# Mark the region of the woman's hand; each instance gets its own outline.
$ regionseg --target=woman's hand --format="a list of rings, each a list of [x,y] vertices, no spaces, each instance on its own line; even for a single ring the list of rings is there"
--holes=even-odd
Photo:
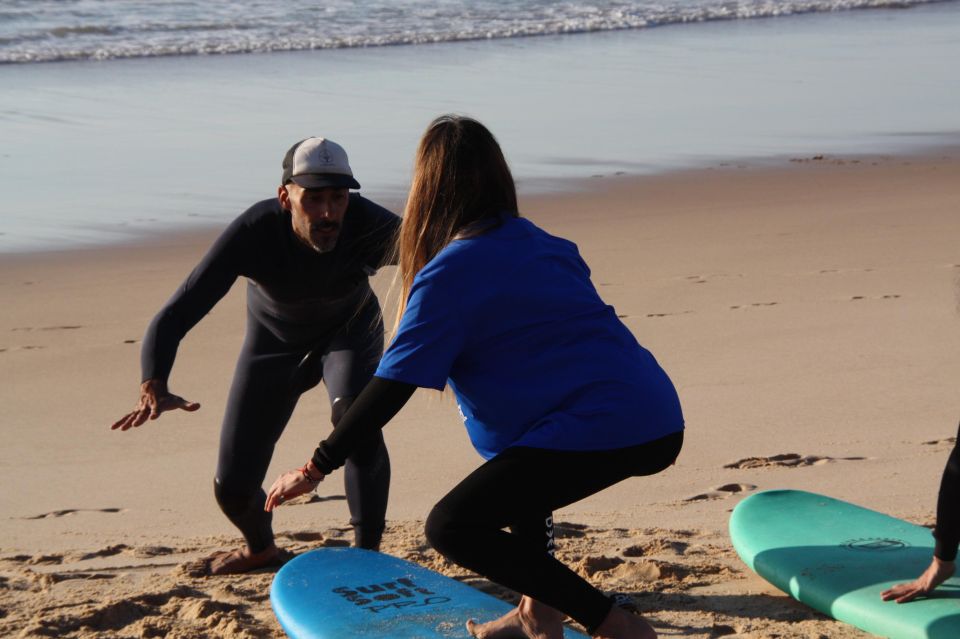
[[[906,603],[921,595],[926,595],[952,576],[955,571],[955,563],[951,561],[943,561],[935,557],[932,562],[920,577],[912,582],[897,585],[882,592],[880,597],[885,601],[894,600],[898,603]]]
[[[280,476],[273,484],[268,492],[264,508],[265,512],[271,512],[278,506],[288,500],[311,491],[315,489],[324,476],[312,463],[308,463],[303,468],[287,472]]]

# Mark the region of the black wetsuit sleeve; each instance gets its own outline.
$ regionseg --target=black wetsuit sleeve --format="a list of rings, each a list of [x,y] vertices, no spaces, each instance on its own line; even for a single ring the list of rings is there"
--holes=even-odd
[[[938,558],[945,561],[955,561],[960,543],[960,427],[958,427],[958,436],[950,455],[942,477],[937,506],[937,518],[934,534],[936,541],[934,554]]]
[[[244,230],[242,225],[235,222],[221,235],[201,261],[152,320],[145,335],[141,351],[142,381],[153,379],[167,381],[173,366],[179,344],[188,331],[201,320],[228,291],[240,273],[239,259],[243,251]]]
[[[329,438],[320,443],[312,457],[314,465],[324,474],[328,474],[343,465],[356,446],[384,427],[406,403],[418,387],[414,385],[374,376],[340,420]]]

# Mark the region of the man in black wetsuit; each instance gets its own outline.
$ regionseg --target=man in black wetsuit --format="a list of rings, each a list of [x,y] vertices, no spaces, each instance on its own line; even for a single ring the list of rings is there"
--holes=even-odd
[[[343,148],[328,139],[313,137],[297,143],[286,153],[278,196],[253,205],[227,228],[195,269],[151,322],[141,349],[142,382],[138,407],[115,423],[113,429],[127,430],[172,409],[197,410],[200,405],[168,392],[167,382],[179,343],[188,331],[224,296],[238,277],[247,277],[247,329],[224,416],[214,490],[220,508],[245,537],[247,547],[209,557],[206,571],[213,575],[244,572],[279,561],[279,550],[274,543],[270,514],[264,511],[265,494],[261,486],[276,444],[301,394],[323,380],[328,392],[334,426],[373,375],[383,350],[383,324],[378,302],[367,280],[379,267],[392,262],[399,217],[348,189],[358,189]],[[347,461],[345,486],[357,546],[376,550],[383,531],[390,475],[389,458],[380,432]]]

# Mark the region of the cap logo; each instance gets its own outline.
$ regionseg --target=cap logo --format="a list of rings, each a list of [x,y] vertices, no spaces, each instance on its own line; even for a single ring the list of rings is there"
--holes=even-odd
[[[309,139],[303,142],[294,155],[292,175],[331,173],[352,175],[344,150],[338,145],[326,139],[317,137]]]

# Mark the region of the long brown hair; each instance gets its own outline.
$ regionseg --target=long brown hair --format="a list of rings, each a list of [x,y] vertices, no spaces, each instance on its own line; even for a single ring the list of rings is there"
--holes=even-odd
[[[491,226],[501,215],[518,216],[516,190],[512,175],[497,141],[488,129],[472,118],[450,114],[438,117],[429,125],[420,142],[416,155],[412,184],[398,238],[398,274],[401,286],[397,318],[398,325],[403,313],[415,275],[452,240],[478,234]]]

